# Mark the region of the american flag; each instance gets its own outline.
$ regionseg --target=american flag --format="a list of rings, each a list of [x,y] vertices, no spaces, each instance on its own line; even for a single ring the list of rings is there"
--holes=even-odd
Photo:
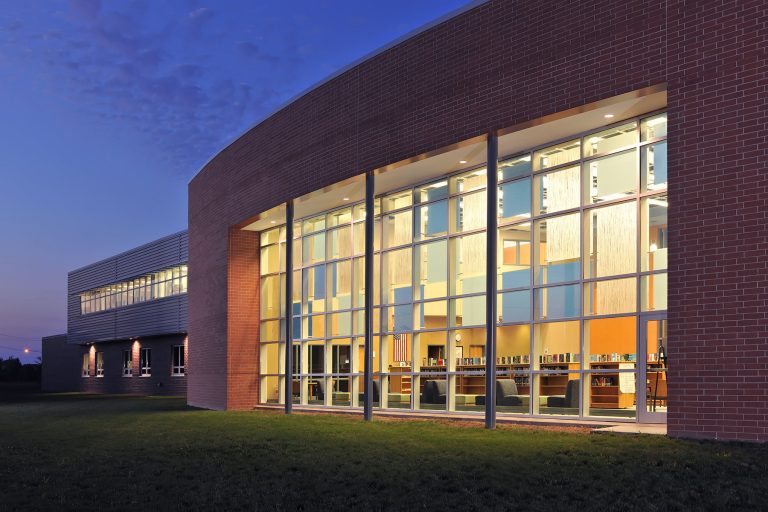
[[[405,362],[409,360],[408,353],[408,349],[407,334],[398,334],[393,335],[394,347],[394,361],[399,362]]]

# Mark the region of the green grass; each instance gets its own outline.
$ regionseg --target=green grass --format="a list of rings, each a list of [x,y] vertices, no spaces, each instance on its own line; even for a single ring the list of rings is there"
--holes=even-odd
[[[768,446],[673,440],[655,436],[596,435],[526,428],[507,428],[494,431],[439,422],[378,420],[368,425],[357,418],[325,415],[285,415],[268,412],[214,412],[188,408],[182,399],[0,393],[0,510],[333,510],[337,509],[372,510],[687,510],[760,509],[768,504]]]

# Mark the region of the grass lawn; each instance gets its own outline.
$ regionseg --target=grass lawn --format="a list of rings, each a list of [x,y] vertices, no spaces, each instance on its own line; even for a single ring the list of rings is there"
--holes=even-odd
[[[727,444],[673,440],[654,436],[635,437],[513,427],[493,431],[440,422],[377,420],[368,425],[356,418],[325,415],[285,415],[267,412],[214,412],[188,408],[182,399],[42,394],[0,391],[0,510],[337,510],[567,510],[747,510],[768,508],[768,445]]]

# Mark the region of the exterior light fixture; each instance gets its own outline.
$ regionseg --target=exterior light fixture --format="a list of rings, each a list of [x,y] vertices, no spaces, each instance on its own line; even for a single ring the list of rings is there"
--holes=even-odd
[[[30,349],[25,347],[23,350],[24,353],[26,354],[30,353]]]
[[[460,160],[459,163],[461,164],[465,164],[468,162],[465,160]]]
[[[272,224],[276,224],[276,221],[275,220],[271,220],[270,223]]]
[[[343,199],[342,197],[343,201],[349,201],[349,198],[348,197],[344,197]]]
[[[603,116],[607,119],[611,119],[614,118],[614,114],[606,114]]]

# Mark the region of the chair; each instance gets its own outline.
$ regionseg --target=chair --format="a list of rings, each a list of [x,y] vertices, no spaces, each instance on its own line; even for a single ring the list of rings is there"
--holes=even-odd
[[[372,380],[372,402],[376,403],[380,401],[379,380]],[[364,396],[364,392],[360,392],[358,396],[359,396],[359,402],[362,407],[365,398]]]
[[[516,383],[513,379],[498,379],[496,382],[496,405],[505,406],[519,406],[524,405],[523,396],[519,395]]]
[[[316,385],[316,398],[319,402],[324,400],[325,390],[325,380],[321,378],[314,381]]]
[[[429,380],[424,382],[424,391],[421,396],[421,402],[428,404],[446,404],[446,394],[447,384],[445,380]]]
[[[547,407],[574,408],[578,408],[579,406],[578,402],[579,398],[580,379],[574,379],[568,381],[565,395],[547,396]]]

